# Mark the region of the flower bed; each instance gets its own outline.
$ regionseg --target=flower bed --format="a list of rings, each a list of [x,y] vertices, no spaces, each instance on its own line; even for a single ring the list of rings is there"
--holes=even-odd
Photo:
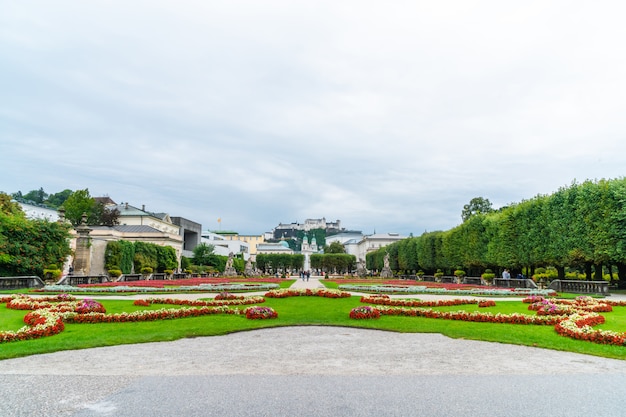
[[[370,286],[348,285],[339,285],[340,290],[355,292],[386,293],[426,294],[450,295],[489,296],[527,296],[531,295],[554,296],[558,294],[553,290],[525,289],[521,288],[501,289],[474,288],[472,289],[449,289],[443,288],[429,288],[425,286],[410,286],[402,287],[382,286],[374,285]]]
[[[282,298],[298,296],[316,296],[328,298],[347,298],[352,296],[349,292],[327,289],[289,289],[274,290],[270,291],[265,294],[265,297],[270,298]]]
[[[58,334],[64,330],[64,324],[62,319],[59,314],[44,310],[37,310],[37,312],[30,312],[24,319],[27,325],[15,331],[6,331],[0,332],[0,343],[26,340],[39,338]]]
[[[80,314],[73,312],[62,313],[62,318],[65,323],[111,323],[138,322],[195,317],[217,314],[240,314],[239,310],[235,309],[230,309],[225,306],[218,306],[216,307],[203,307],[197,308],[189,307],[139,311],[128,313],[118,313],[114,314],[94,313]]]
[[[446,312],[434,310],[429,308],[418,308],[396,307],[380,306],[374,308],[379,311],[381,315],[390,315],[431,318],[451,320],[456,320],[476,322],[519,324],[550,325],[554,325],[560,320],[566,317],[526,315],[517,313],[508,314],[459,311]]]
[[[496,306],[496,302],[492,300],[479,300],[478,303],[478,307],[481,308],[494,307]]]
[[[108,314],[102,304],[92,299],[77,300],[72,296],[61,294],[53,297],[34,298],[22,295],[15,295],[8,297],[2,297],[0,301],[6,303],[8,308],[23,310],[31,310],[24,318],[25,326],[16,331],[6,331],[0,332],[0,343],[38,338],[57,334],[64,330],[64,323],[110,323],[133,322],[173,319],[218,314],[243,314],[238,308],[230,309],[229,305],[259,304],[266,300],[262,297],[249,297],[225,300],[187,300],[159,299],[137,300],[134,305],[168,304],[181,305],[186,305],[190,307],[138,311],[130,313]],[[277,317],[276,311],[265,307],[249,307],[242,312],[249,318],[253,319]],[[258,310],[248,313],[250,308]]]
[[[129,283],[125,283],[125,285],[107,286],[80,286],[58,285],[48,285],[42,288],[32,291],[39,292],[88,293],[120,293],[131,292],[135,293],[166,292],[223,292],[227,291],[250,292],[265,291],[275,289],[281,287],[277,284],[270,283],[264,284],[202,284],[191,286],[167,287],[169,286],[160,287],[152,285],[148,286],[142,286],[128,285]],[[158,281],[147,281],[149,283],[154,284]]]
[[[360,300],[363,303],[392,306],[415,307],[433,307],[450,306],[463,305],[476,304],[479,302],[473,299],[465,300],[461,299],[449,300],[423,301],[418,299],[392,299],[385,295],[369,295],[367,296],[362,296]]]
[[[278,316],[277,312],[271,308],[267,307],[253,306],[254,307],[249,307],[244,310],[247,319],[251,319],[255,320],[262,319],[270,319],[277,318]]]
[[[242,295],[238,295],[232,294],[228,292],[221,292],[215,296],[215,300],[227,300],[242,299],[245,297]]]
[[[80,284],[79,287],[90,288],[123,286],[128,287],[149,287],[156,288],[188,286],[213,285],[242,284],[240,285],[261,283],[266,284],[271,283],[276,284],[282,281],[280,279],[272,278],[256,278],[250,281],[230,278],[197,278],[190,278],[171,280],[142,280],[136,281],[110,282],[90,284]]]
[[[599,312],[612,312],[612,305],[621,306],[626,306],[625,302],[614,302],[603,300],[597,300],[587,296],[578,297],[574,300],[561,300],[549,299],[539,296],[526,297],[523,302],[530,304],[529,310],[537,311],[537,315],[511,314],[496,314],[464,311],[444,312],[431,309],[415,307],[395,307],[405,303],[413,306],[421,302],[409,300],[392,300],[387,295],[363,296],[360,301],[381,305],[376,307],[364,306],[351,310],[350,317],[354,319],[362,319],[371,318],[371,310],[376,310],[382,315],[393,315],[479,322],[518,324],[553,325],[559,335],[602,344],[608,344],[626,346],[626,333],[603,330],[596,330],[591,327],[605,323],[605,318]],[[495,306],[495,302],[488,300],[480,300],[478,306]]]
[[[604,323],[604,317],[599,315],[592,316],[591,314],[573,314],[566,319],[561,321],[555,325],[555,330],[561,335],[579,340],[583,340],[601,344],[607,344],[624,346],[626,343],[626,333],[621,333],[604,330],[594,330],[591,326]]]
[[[137,305],[148,306],[154,304],[182,305],[199,307],[210,306],[232,306],[237,305],[260,304],[265,302],[264,297],[258,296],[252,296],[250,297],[243,297],[234,299],[220,300],[188,300],[182,299],[160,298],[149,298],[144,300],[136,300],[134,304]],[[141,301],[141,303],[137,302]]]
[[[361,306],[352,309],[349,314],[350,318],[355,319],[376,319],[380,318],[381,313],[378,309],[370,306]]]
[[[603,300],[597,300],[587,296],[581,296],[583,297],[578,297],[574,300],[566,300],[548,299],[541,297],[529,298],[522,301],[530,303],[528,309],[531,310],[537,311],[537,314],[545,315],[554,314],[560,315],[567,314],[572,314],[578,311],[597,312],[610,312],[614,310],[611,305]]]

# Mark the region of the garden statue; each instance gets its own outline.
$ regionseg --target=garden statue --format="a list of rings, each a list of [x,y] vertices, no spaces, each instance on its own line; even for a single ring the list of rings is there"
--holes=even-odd
[[[226,263],[225,268],[223,275],[226,276],[237,276],[237,272],[233,265],[233,259],[234,255],[231,251],[228,256],[228,259]]]
[[[393,277],[393,273],[390,268],[389,257],[389,253],[387,252],[384,257],[383,262],[384,265],[380,275],[381,278],[389,278]]]
[[[358,277],[363,277],[367,276],[367,270],[365,267],[365,263],[361,257],[357,263],[357,268],[356,272]]]

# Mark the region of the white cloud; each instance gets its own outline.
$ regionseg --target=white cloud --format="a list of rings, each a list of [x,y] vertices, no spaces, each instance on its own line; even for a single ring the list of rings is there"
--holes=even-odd
[[[222,226],[258,234],[281,222],[321,217],[341,219],[347,228],[408,233],[453,227],[459,222],[462,205],[481,195],[499,206],[553,191],[576,180],[623,176],[626,126],[620,111],[626,106],[625,57],[619,53],[626,30],[620,19],[626,7],[618,2],[528,2],[522,3],[442,1],[438,2],[321,1],[312,3],[231,1],[44,2],[7,4],[0,19],[0,81],[4,97],[0,107],[0,190],[25,192],[42,186],[49,192],[79,188],[187,217],[213,228],[217,216],[224,219]]]

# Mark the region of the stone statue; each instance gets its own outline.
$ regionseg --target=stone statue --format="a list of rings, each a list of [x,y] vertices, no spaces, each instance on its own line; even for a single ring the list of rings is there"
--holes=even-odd
[[[383,261],[384,265],[380,275],[381,278],[392,278],[393,274],[390,268],[389,263],[389,253],[387,252],[384,257]]]
[[[358,258],[360,259],[357,262],[357,268],[356,272],[358,277],[363,277],[367,276],[367,270],[365,267],[365,263],[362,258]]]
[[[224,272],[223,276],[234,276],[238,275],[236,270],[233,266],[233,262],[234,254],[230,252],[226,263]]]
[[[244,270],[244,275],[249,276],[254,276],[255,274],[255,272],[252,266],[251,258],[247,260]]]

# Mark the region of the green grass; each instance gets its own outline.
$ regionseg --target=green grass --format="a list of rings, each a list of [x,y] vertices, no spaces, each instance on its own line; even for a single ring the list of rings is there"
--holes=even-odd
[[[626,347],[600,345],[559,336],[551,326],[516,325],[480,323],[409,317],[384,316],[377,320],[352,320],[347,316],[352,308],[361,304],[358,297],[339,299],[330,299],[318,297],[291,297],[279,299],[267,298],[263,305],[274,308],[280,317],[272,320],[247,320],[244,316],[221,315],[137,323],[83,324],[67,324],[65,331],[57,335],[40,339],[0,344],[0,359],[65,350],[70,350],[123,344],[168,341],[189,337],[211,336],[266,327],[320,325],[353,327],[412,333],[439,333],[454,338],[469,339],[532,346],[626,360]],[[3,304],[0,308],[0,330],[16,330],[23,326],[23,318],[27,312],[7,309]],[[598,328],[626,332],[626,307],[616,307],[612,313],[604,313],[608,323]],[[527,304],[515,301],[498,301],[496,307],[483,308],[479,311],[534,314],[527,310]],[[134,305],[132,300],[108,300],[103,297],[101,301],[109,313],[128,312],[147,309]],[[441,310],[461,310],[474,311],[480,309],[475,305],[440,307]],[[149,307],[155,309],[172,306],[156,305]]]

